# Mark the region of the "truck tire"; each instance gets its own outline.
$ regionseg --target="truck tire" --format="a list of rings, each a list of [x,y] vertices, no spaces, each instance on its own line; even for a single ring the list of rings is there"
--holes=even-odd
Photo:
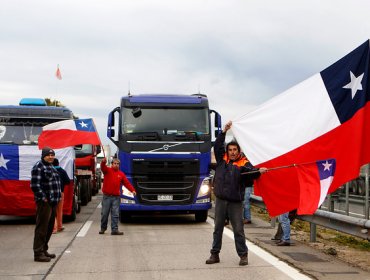
[[[94,196],[98,193],[98,189],[97,182],[92,181],[91,184],[92,182],[92,196]]]
[[[75,193],[76,205],[76,213],[80,213],[81,209],[81,199],[80,188],[80,184],[76,181]]]
[[[63,216],[63,220],[68,222],[72,222],[76,220],[77,207],[77,203],[74,196],[72,204],[72,210],[71,215]]]
[[[366,190],[365,179],[360,177],[360,178],[357,179],[357,183],[359,195],[364,196],[365,196]]]
[[[207,220],[208,214],[208,210],[203,210],[205,211],[197,211],[195,214],[195,218],[196,222],[205,222]]]
[[[82,179],[81,181],[80,188],[81,204],[83,206],[87,205],[89,201],[89,193],[88,186],[86,182],[86,180]]]
[[[121,224],[122,223],[126,223],[130,221],[131,220],[131,216],[130,212],[126,211],[120,211],[119,216]]]
[[[89,203],[92,199],[92,184],[91,179],[86,179],[88,188],[88,201]]]

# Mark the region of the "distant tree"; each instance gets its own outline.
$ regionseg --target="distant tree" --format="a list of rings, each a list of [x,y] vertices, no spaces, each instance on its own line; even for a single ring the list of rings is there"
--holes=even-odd
[[[45,99],[47,106],[63,107],[65,107],[65,105],[58,100],[54,99],[54,100],[50,98],[45,98]],[[73,112],[73,119],[78,119],[79,117],[75,115],[74,114]]]
[[[45,100],[47,104],[47,106],[63,107],[66,107],[58,100],[54,99],[54,100],[50,98],[45,98]]]

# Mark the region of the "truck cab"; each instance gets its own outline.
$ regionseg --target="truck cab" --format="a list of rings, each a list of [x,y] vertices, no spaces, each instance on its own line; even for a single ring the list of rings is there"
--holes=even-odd
[[[118,148],[117,155],[121,161],[121,168],[135,188],[137,193],[135,197],[122,185],[120,215],[123,222],[133,215],[147,212],[182,213],[195,214],[196,221],[205,221],[211,204],[211,178],[210,167],[211,163],[212,131],[217,135],[221,130],[221,117],[217,112],[210,110],[207,97],[201,94],[187,95],[144,94],[140,95],[129,95],[121,99],[121,104],[110,113],[108,119],[108,137]],[[214,123],[210,123],[212,114]]]

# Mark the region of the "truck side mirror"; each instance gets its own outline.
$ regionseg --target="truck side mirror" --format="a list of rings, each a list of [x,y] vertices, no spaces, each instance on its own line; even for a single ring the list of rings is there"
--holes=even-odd
[[[108,116],[107,133],[107,137],[111,139],[113,142],[113,139],[111,138],[115,137],[115,128],[114,130],[115,122],[115,114],[116,112],[120,112],[120,107],[116,107],[115,109],[110,112]]]
[[[216,137],[220,134],[222,130],[221,125],[222,125],[221,116],[217,111],[211,110],[210,111],[211,115],[213,112],[214,116],[214,136]]]
[[[134,108],[132,110],[132,115],[135,117],[133,118],[137,118],[141,116],[142,114],[141,108],[139,107]]]
[[[97,154],[101,153],[101,149],[102,150],[100,145],[97,145],[96,148],[96,154]]]

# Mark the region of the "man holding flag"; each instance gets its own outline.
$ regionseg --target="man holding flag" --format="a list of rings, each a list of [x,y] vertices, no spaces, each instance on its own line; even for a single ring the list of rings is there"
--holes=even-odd
[[[248,264],[248,249],[245,242],[245,237],[243,219],[243,201],[246,187],[252,185],[254,179],[258,178],[261,174],[266,172],[266,168],[254,168],[244,155],[241,152],[238,143],[234,141],[227,143],[225,152],[225,139],[227,131],[231,128],[232,124],[230,120],[225,126],[222,132],[217,138],[214,147],[214,151],[217,164],[214,182],[214,193],[216,197],[215,212],[215,225],[213,235],[212,249],[210,250],[211,256],[206,260],[206,264],[212,264],[220,262],[219,254],[221,250],[223,232],[226,212],[230,220],[234,234],[235,246],[238,254],[240,258],[239,265],[243,266]]]

